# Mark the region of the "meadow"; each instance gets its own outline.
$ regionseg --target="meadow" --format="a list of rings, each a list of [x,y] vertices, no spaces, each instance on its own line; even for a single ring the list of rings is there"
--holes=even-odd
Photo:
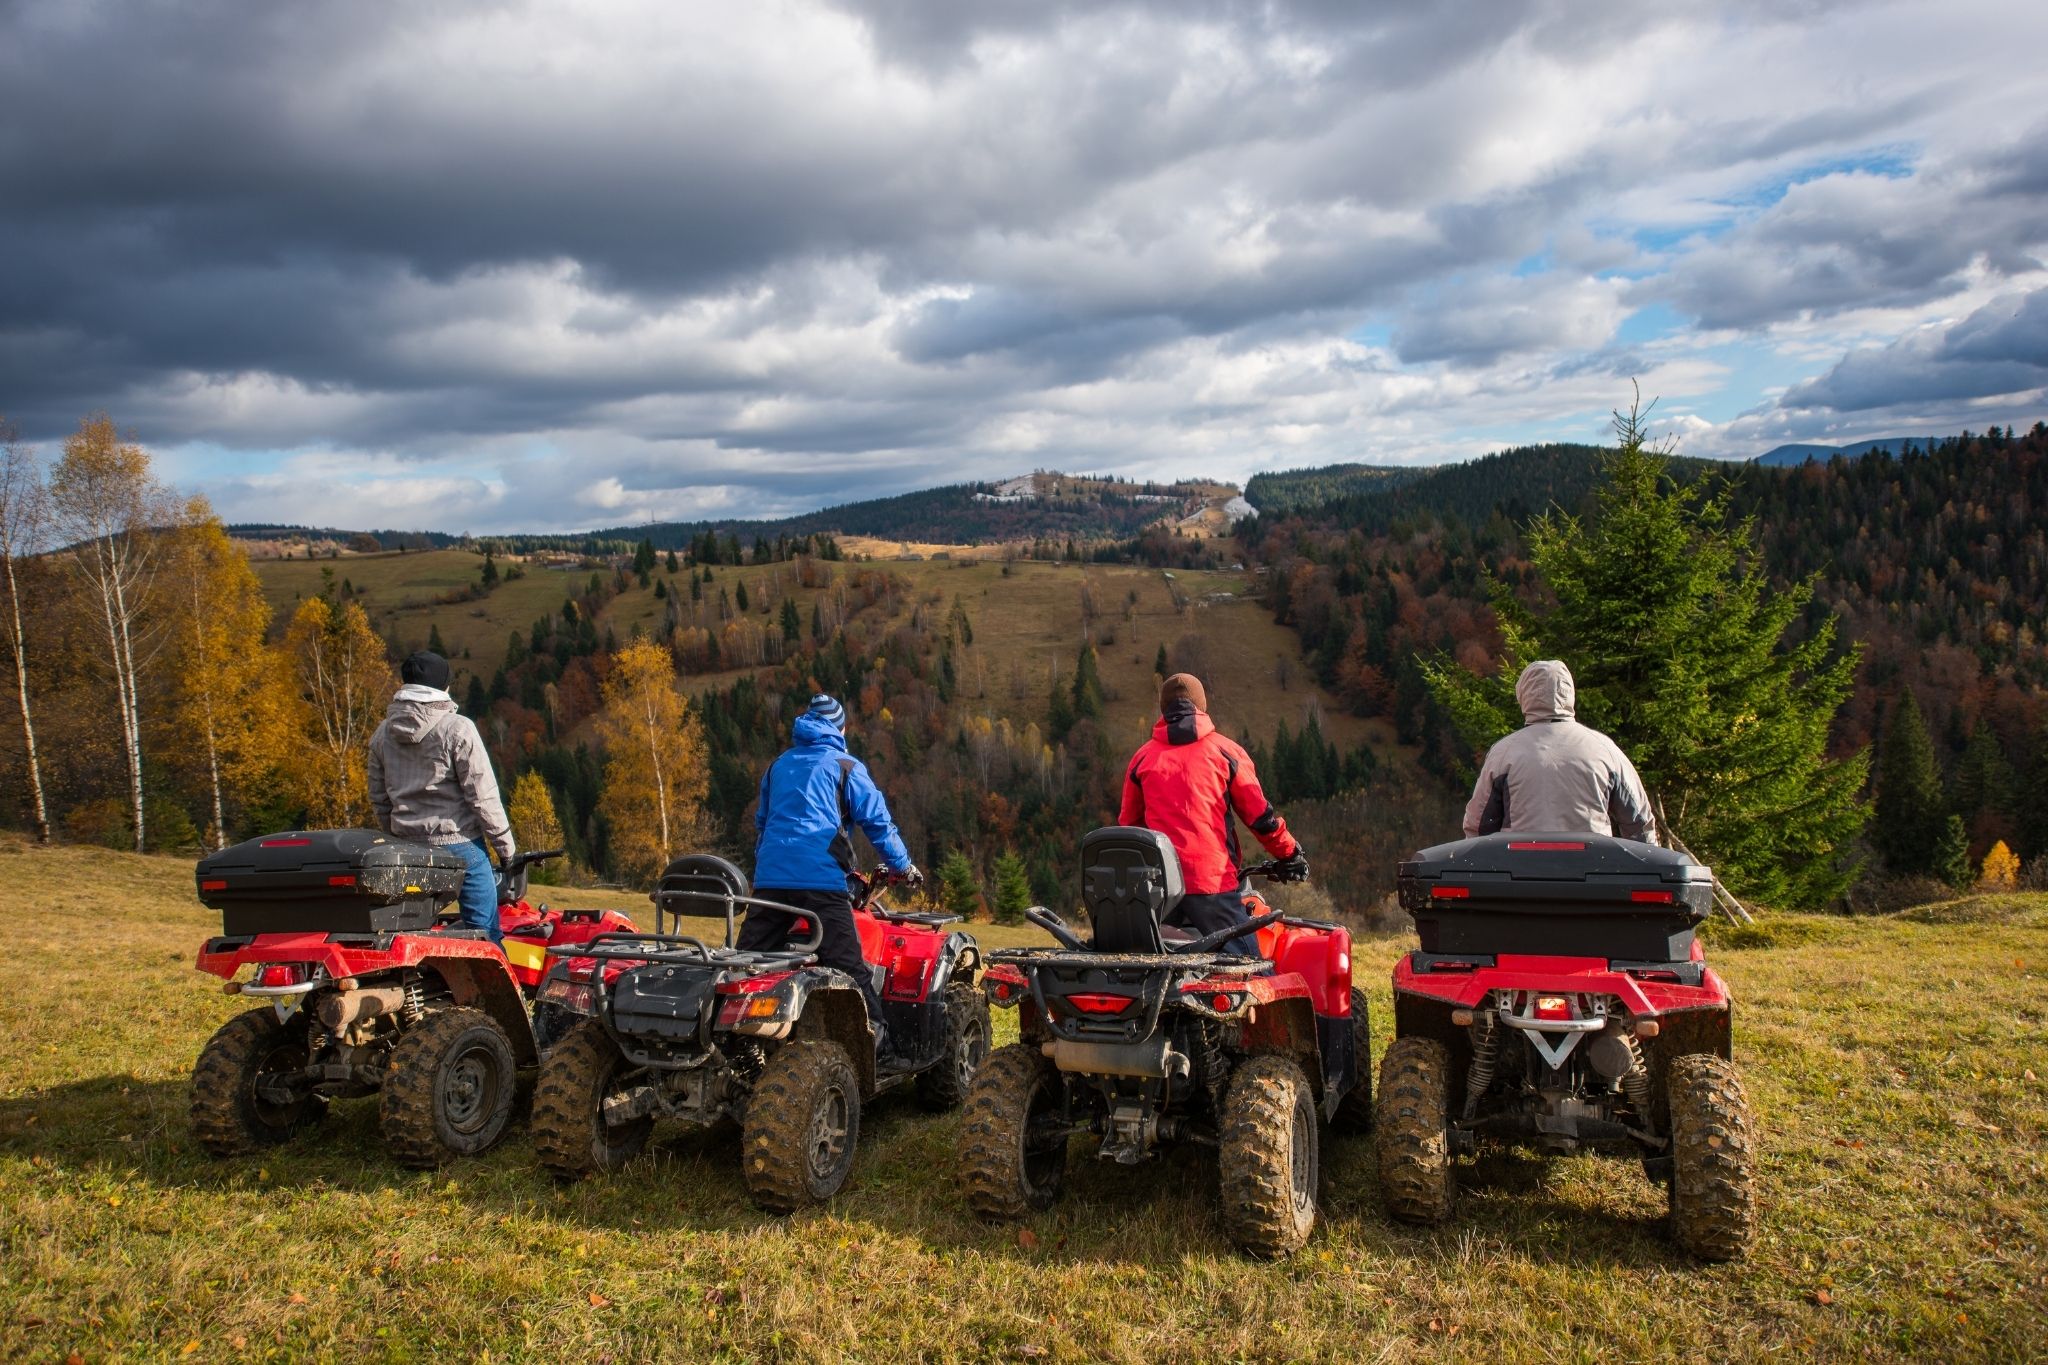
[[[209,1032],[238,1007],[189,964],[217,920],[193,901],[190,862],[77,848],[38,848],[0,840],[0,1130],[0,1359],[59,1361],[419,1360],[1212,1360],[2027,1359],[2048,1354],[2048,896],[1979,897],[1878,919],[1768,915],[1758,928],[1716,935],[1710,953],[1736,992],[1736,1052],[1763,1128],[1761,1238],[1746,1263],[1706,1269],[1684,1260],[1661,1234],[1662,1197],[1625,1163],[1504,1156],[1468,1169],[1455,1218],[1438,1231],[1394,1227],[1380,1212],[1370,1136],[1328,1140],[1321,1226],[1303,1254],[1279,1265],[1242,1260],[1218,1234],[1212,1167],[1191,1150],[1136,1172],[1097,1167],[1077,1146],[1069,1199],[1024,1227],[984,1227],[970,1218],[950,1179],[956,1121],[887,1097],[870,1110],[850,1188],[829,1208],[779,1220],[757,1214],[740,1191],[731,1137],[672,1134],[621,1176],[562,1188],[538,1171],[521,1125],[494,1153],[429,1174],[397,1170],[379,1152],[373,1101],[347,1102],[308,1140],[257,1159],[212,1162],[186,1133],[186,1071]],[[1387,935],[1356,945],[1380,1048],[1389,1023],[1386,973],[1411,940]],[[548,888],[567,903],[596,894]]]

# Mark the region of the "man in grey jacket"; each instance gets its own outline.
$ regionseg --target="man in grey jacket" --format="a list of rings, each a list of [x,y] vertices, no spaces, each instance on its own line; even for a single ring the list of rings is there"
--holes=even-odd
[[[1516,693],[1526,724],[1491,746],[1464,816],[1463,831],[1467,837],[1502,832],[1594,833],[1657,844],[1657,830],[1644,787],[1630,760],[1608,736],[1575,721],[1575,685],[1567,666],[1558,660],[1541,660],[1528,665],[1517,680]]]
[[[402,683],[369,743],[368,780],[371,803],[380,827],[393,836],[439,846],[462,857],[468,866],[459,900],[462,923],[487,930],[493,942],[502,942],[495,875],[486,846],[497,851],[501,864],[514,856],[515,844],[491,764],[474,722],[462,716],[447,689],[451,670],[439,654],[421,650],[401,664]]]

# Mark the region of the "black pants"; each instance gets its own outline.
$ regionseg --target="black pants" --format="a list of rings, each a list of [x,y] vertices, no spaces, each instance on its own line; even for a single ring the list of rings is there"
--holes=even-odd
[[[1233,925],[1247,922],[1250,918],[1245,909],[1243,894],[1241,890],[1218,893],[1185,895],[1177,908],[1165,918],[1166,923],[1189,928],[1200,938]],[[1220,949],[1222,953],[1256,959],[1260,954],[1255,933],[1227,940]]]
[[[849,894],[812,890],[756,888],[755,896],[793,906],[815,917],[823,925],[823,942],[816,955],[821,964],[848,974],[861,991],[879,1043],[886,1030],[880,996],[874,985],[871,967],[863,958]],[[754,906],[747,914],[737,938],[737,948],[748,951],[778,951],[790,942],[796,915]],[[800,938],[808,939],[811,932],[807,928]]]

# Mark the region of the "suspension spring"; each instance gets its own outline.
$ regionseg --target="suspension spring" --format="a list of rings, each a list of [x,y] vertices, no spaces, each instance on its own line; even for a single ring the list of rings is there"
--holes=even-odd
[[[1621,1078],[1621,1084],[1642,1126],[1653,1132],[1658,1128],[1652,1108],[1652,1091],[1651,1080],[1639,1042],[1632,1031],[1624,1029],[1619,1034],[1628,1053],[1631,1065]]]
[[[1497,1063],[1500,1038],[1498,1018],[1489,996],[1482,1011],[1478,1013],[1473,1026],[1473,1058],[1468,1074],[1463,1117],[1470,1120],[1476,1113],[1480,1100],[1492,1083]]]
[[[408,1026],[416,1025],[425,1014],[425,999],[424,990],[418,973],[409,973],[405,979],[404,986],[404,997],[400,1012],[404,1024]]]

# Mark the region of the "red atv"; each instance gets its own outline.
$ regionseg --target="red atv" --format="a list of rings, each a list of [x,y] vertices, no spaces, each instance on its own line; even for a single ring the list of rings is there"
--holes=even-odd
[[[201,947],[196,968],[227,980],[226,992],[262,1003],[222,1025],[202,1050],[192,1075],[190,1111],[195,1137],[215,1156],[232,1156],[284,1141],[323,1119],[331,1099],[381,1094],[381,1125],[391,1154],[403,1164],[425,1168],[484,1151],[502,1136],[512,1111],[518,1068],[535,1064],[551,1033],[561,1032],[559,1003],[529,1014],[527,995],[540,980],[544,948],[633,927],[617,912],[536,910],[523,899],[527,868],[561,851],[520,854],[498,876],[505,949],[436,911],[459,891],[466,868],[453,854],[367,829],[280,833],[234,846],[200,862],[197,875],[200,899],[223,913],[223,933]]]
[[[1016,1219],[1049,1207],[1062,1192],[1069,1137],[1085,1131],[1100,1137],[1099,1156],[1126,1165],[1139,1163],[1167,1142],[1189,1141],[1217,1148],[1225,1232],[1254,1256],[1281,1257],[1303,1246],[1316,1220],[1320,1121],[1360,1130],[1371,1122],[1368,1022],[1363,994],[1352,989],[1349,933],[1335,924],[1286,918],[1247,893],[1251,922],[1199,938],[1162,924],[1184,894],[1178,857],[1166,837],[1142,828],[1114,827],[1093,831],[1082,840],[1083,899],[1093,936],[1085,941],[1042,906],[1026,913],[1063,946],[992,952],[986,982],[995,1002],[1020,1009],[1021,1042],[996,1051],[976,1076],[963,1125],[958,1167],[969,1205],[986,1220]],[[1220,955],[1216,950],[1245,932],[1257,932],[1260,959]],[[1271,875],[1272,863],[1246,869],[1246,876]]]
[[[877,979],[890,1038],[908,1065],[879,1075],[864,997],[850,977],[815,962],[824,927],[814,916],[793,923],[807,939],[770,952],[736,949],[737,916],[752,906],[804,916],[806,912],[752,896],[745,875],[720,857],[692,854],[669,865],[655,893],[656,934],[606,933],[578,947],[548,949],[567,963],[552,974],[542,994],[590,1012],[544,1060],[535,1094],[532,1138],[544,1166],[565,1180],[621,1167],[641,1151],[659,1117],[704,1127],[734,1121],[741,1131],[743,1177],[758,1206],[783,1214],[833,1197],[850,1173],[864,1104],[891,1088],[911,1084],[924,1107],[939,1111],[959,1105],[989,1045],[988,1006],[976,978],[981,956],[971,935],[943,928],[958,916],[893,913],[877,902],[882,877],[852,877],[861,949]],[[663,932],[666,916],[714,916],[725,919],[724,946],[711,947],[695,936]]]
[[[1730,1051],[1731,1001],[1723,981],[1705,964],[1693,930],[1712,910],[1713,874],[1681,853],[1627,840],[1582,834],[1515,834],[1470,839],[1427,849],[1400,866],[1400,897],[1417,924],[1422,949],[1403,958],[1394,972],[1396,1034],[1381,1068],[1378,1127],[1381,1186],[1390,1213],[1404,1221],[1435,1224],[1450,1214],[1456,1159],[1486,1141],[1525,1142],[1545,1153],[1595,1152],[1638,1157],[1650,1179],[1668,1186],[1671,1235],[1685,1250],[1705,1260],[1729,1260],[1745,1253],[1753,1232],[1755,1128]]]

